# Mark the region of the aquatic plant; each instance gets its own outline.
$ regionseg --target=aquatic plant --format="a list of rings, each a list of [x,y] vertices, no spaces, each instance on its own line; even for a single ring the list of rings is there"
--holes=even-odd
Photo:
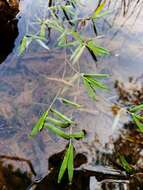
[[[104,90],[108,91],[108,87],[101,80],[110,76],[106,74],[88,73],[82,73],[76,69],[75,65],[79,65],[79,61],[86,49],[90,53],[94,61],[97,61],[97,56],[104,56],[109,55],[109,51],[105,48],[96,43],[96,39],[98,38],[98,34],[96,26],[96,20],[108,14],[108,10],[104,10],[107,2],[106,0],[100,0],[96,8],[91,14],[86,17],[81,17],[76,10],[78,6],[82,6],[79,1],[73,0],[62,1],[58,1],[58,2],[50,0],[47,9],[49,16],[43,20],[39,19],[36,21],[39,23],[40,27],[39,31],[35,34],[28,34],[23,37],[19,51],[21,56],[33,41],[38,42],[41,46],[47,50],[51,50],[50,49],[47,44],[47,31],[48,33],[48,38],[50,38],[50,31],[53,30],[57,33],[56,43],[56,47],[60,48],[64,48],[66,51],[65,62],[69,64],[70,67],[74,73],[69,81],[64,80],[64,74],[62,80],[71,85],[73,78],[83,85],[89,96],[92,100],[96,100],[96,89]],[[74,132],[72,128],[77,125],[73,118],[62,113],[56,109],[55,103],[58,98],[64,105],[71,107],[71,106],[78,110],[81,106],[75,101],[67,99],[63,96],[63,89],[59,89],[57,93],[50,105],[48,109],[44,112],[32,130],[30,136],[33,137],[43,130],[43,129],[47,129],[56,135],[68,141],[63,161],[60,168],[58,178],[58,183],[60,183],[67,169],[68,173],[69,183],[72,183],[74,168],[74,158],[75,152],[74,145],[74,141],[82,139],[85,135],[85,131]],[[141,131],[143,132],[143,128],[141,112],[142,106],[130,108],[125,110],[131,116],[133,120]],[[84,35],[84,30],[90,22],[91,26],[92,25],[95,36],[94,38]],[[130,168],[125,160],[122,156],[120,160],[125,169],[130,170]],[[69,129],[69,132],[68,132],[64,129]]]
[[[46,45],[47,40],[46,35],[48,29],[56,31],[58,34],[56,45],[57,47],[65,49],[71,53],[66,56],[67,59],[66,62],[69,62],[70,67],[75,73],[72,78],[75,76],[81,81],[87,92],[90,97],[94,100],[96,99],[96,89],[106,90],[109,88],[99,80],[101,80],[104,78],[110,77],[106,74],[84,73],[80,73],[80,71],[76,70],[75,66],[86,49],[88,50],[95,61],[97,61],[97,56],[109,55],[109,51],[95,43],[95,39],[87,37],[83,35],[83,30],[87,23],[91,22],[96,36],[97,36],[96,24],[95,23],[97,19],[105,15],[108,12],[102,12],[106,3],[106,0],[100,2],[97,7],[90,15],[85,18],[79,18],[78,12],[75,16],[76,9],[79,5],[78,1],[69,0],[71,1],[59,1],[58,3],[53,1],[49,1],[49,7],[46,9],[49,13],[49,17],[44,20],[38,20],[40,27],[38,34],[29,34],[24,36],[21,42],[21,45],[19,50],[20,54],[24,53],[26,49],[33,41],[37,41],[42,47],[48,50],[51,49]],[[68,173],[69,183],[72,183],[73,174],[74,170],[74,140],[78,140],[84,138],[86,132],[82,131],[74,133],[73,128],[77,123],[71,118],[60,112],[54,108],[54,103],[58,98],[63,104],[74,107],[75,109],[79,109],[82,106],[77,103],[61,96],[61,89],[54,98],[50,106],[42,115],[39,119],[32,131],[30,135],[32,138],[45,128],[52,132],[56,135],[68,141],[68,145],[66,149],[64,158],[60,168],[58,179],[58,183],[60,183],[65,172],[67,169]],[[69,128],[69,133],[65,132],[65,128]]]

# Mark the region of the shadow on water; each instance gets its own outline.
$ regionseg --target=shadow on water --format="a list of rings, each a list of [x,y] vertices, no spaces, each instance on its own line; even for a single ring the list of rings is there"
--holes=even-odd
[[[0,169],[0,182],[5,185],[7,190],[47,190],[65,190],[69,189],[84,190],[138,190],[142,190],[143,178],[142,136],[135,128],[134,124],[123,118],[115,130],[112,129],[113,120],[115,115],[111,112],[111,105],[109,105],[109,99],[113,104],[119,103],[123,106],[142,103],[143,98],[142,67],[142,24],[142,13],[140,13],[142,5],[142,1],[124,1],[112,2],[109,7],[114,10],[110,17],[110,23],[106,18],[102,24],[98,23],[98,30],[99,36],[103,30],[108,38],[101,39],[101,43],[108,47],[112,51],[111,56],[97,61],[99,64],[97,68],[89,64],[92,60],[87,56],[84,57],[88,64],[84,67],[89,71],[104,72],[112,74],[113,78],[107,81],[113,92],[106,94],[102,94],[97,99],[102,101],[92,102],[91,103],[82,89],[73,89],[66,95],[72,99],[76,95],[79,103],[85,106],[81,113],[75,111],[73,115],[78,121],[79,125],[78,127],[87,131],[87,136],[84,140],[75,144],[77,155],[75,159],[75,173],[72,187],[68,185],[67,178],[65,175],[62,184],[57,184],[57,174],[63,155],[63,150],[67,142],[60,139],[47,131],[43,131],[34,139],[29,139],[27,134],[29,134],[32,127],[37,120],[39,116],[49,105],[59,88],[63,87],[63,82],[55,79],[61,78],[64,68],[64,51],[47,51],[40,49],[34,44],[34,51],[31,50],[22,57],[17,58],[14,54],[9,55],[9,58],[0,65],[0,144],[1,154],[10,156],[1,156]],[[18,33],[17,24],[19,28],[19,33],[18,40],[20,40],[25,31],[25,23],[29,21],[29,26],[33,32],[38,29],[31,25],[33,17],[33,11],[39,15],[41,14],[39,2],[45,3],[45,1],[36,1],[37,3],[28,0],[20,1],[23,5],[21,12],[21,18],[18,23],[15,17],[19,8],[13,9],[7,2],[2,0],[5,12],[0,8],[0,14],[4,13],[5,17],[0,15],[1,22],[0,34],[0,39],[3,43],[0,47],[1,61],[3,61],[12,50],[14,46],[14,41]],[[136,170],[132,173],[127,173],[118,160],[119,154],[123,155]],[[60,102],[56,102],[57,108],[70,115],[70,110],[63,108]],[[137,80],[127,80],[131,75]],[[12,166],[5,164],[6,159],[11,163]],[[115,80],[118,80],[115,89],[114,86]],[[28,159],[20,159],[14,155],[18,155],[22,158]],[[69,73],[65,73],[69,76],[70,70],[67,69]],[[32,163],[30,165],[29,159]],[[9,34],[5,33],[6,30]]]
[[[18,9],[18,4],[17,0],[15,1],[11,1],[1,0],[0,3],[0,63],[4,61],[6,58],[12,51],[14,47],[14,43],[16,38],[18,35],[18,29],[17,25],[18,19],[17,21],[16,16],[19,10]]]
[[[29,161],[22,159],[18,157],[0,156],[0,189],[3,190],[26,190],[29,185],[30,185],[32,180],[31,179],[32,175],[31,177],[32,172],[22,172],[21,169],[17,168],[18,162],[24,162],[29,165],[30,169],[31,167],[31,163]],[[12,162],[14,163],[11,163]]]
[[[125,155],[130,159],[130,165],[133,160],[135,165],[135,160],[139,160],[139,148],[138,143],[134,142],[123,141],[121,136],[115,143],[115,147],[113,155],[108,156],[107,158],[107,154],[105,159],[110,160],[110,166],[112,167],[107,166],[97,165],[90,166],[87,164],[88,160],[86,156],[82,154],[76,154],[74,161],[74,168],[75,168],[72,186],[68,184],[68,176],[66,172],[60,184],[57,183],[58,173],[62,160],[64,156],[64,151],[57,153],[50,157],[48,161],[49,169],[48,167],[49,174],[42,179],[37,182],[33,182],[28,188],[28,190],[43,190],[47,188],[47,186],[49,190],[73,190],[75,189],[80,190],[84,189],[85,190],[114,190],[118,189],[122,190],[127,189],[133,190],[143,189],[143,182],[142,180],[143,174],[141,169],[135,171],[131,174],[127,173],[122,166],[118,163],[116,159],[118,154]],[[134,137],[137,136],[136,132],[137,131],[134,130],[130,131]],[[126,130],[129,126],[134,127],[127,123],[125,126]],[[131,161],[132,157],[134,159]],[[142,148],[142,146],[139,147]],[[132,143],[132,147],[131,144]]]

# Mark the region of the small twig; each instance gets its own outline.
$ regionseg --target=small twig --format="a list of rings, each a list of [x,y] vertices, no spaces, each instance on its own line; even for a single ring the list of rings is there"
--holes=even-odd
[[[63,83],[64,84],[72,87],[73,85],[69,82],[63,79],[59,78],[49,77],[45,77],[46,79],[51,80],[56,82]]]
[[[74,72],[80,75],[81,73],[72,65],[68,59],[66,59],[66,61],[71,68]]]

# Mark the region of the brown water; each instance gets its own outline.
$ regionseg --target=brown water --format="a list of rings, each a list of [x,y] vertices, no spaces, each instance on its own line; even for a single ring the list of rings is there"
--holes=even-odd
[[[88,136],[82,141],[75,144],[77,153],[83,153],[79,160],[84,159],[83,154],[87,159],[87,163],[76,170],[74,183],[70,189],[77,189],[103,190],[112,189],[110,190],[142,189],[142,172],[143,165],[142,150],[142,135],[137,133],[135,130],[131,130],[128,126],[122,130],[124,123],[128,122],[127,117],[122,117],[115,129],[113,126],[114,115],[111,110],[111,103],[116,103],[127,104],[131,102],[117,99],[120,92],[113,88],[116,80],[123,82],[123,94],[127,91],[131,93],[137,89],[141,90],[143,69],[142,62],[143,35],[142,12],[140,12],[143,2],[139,1],[135,8],[135,1],[126,7],[130,6],[129,10],[121,8],[121,2],[113,4],[108,7],[114,11],[103,21],[98,21],[98,33],[106,36],[99,41],[112,52],[110,56],[98,59],[98,67],[95,66],[90,56],[84,55],[81,61],[88,60],[83,70],[110,73],[113,77],[105,82],[111,87],[110,93],[100,93],[96,102],[90,101],[83,89],[76,87],[65,94],[70,98],[76,97],[78,102],[84,105],[84,109],[80,111],[72,111],[73,116],[78,122],[78,128],[86,130]],[[24,56],[18,57],[16,48],[25,32],[36,32],[38,26],[30,24],[37,16],[41,18],[41,13],[38,2],[41,2],[40,7],[43,7],[45,0],[37,1],[33,4],[27,0],[23,0],[20,7],[21,11],[19,14],[20,19],[18,24],[19,32],[19,36],[15,42],[16,46],[14,50],[0,66],[0,129],[1,171],[3,180],[1,179],[0,184],[12,184],[7,189],[24,189],[48,189],[53,190],[70,188],[66,184],[67,179],[60,185],[56,184],[57,168],[61,160],[62,154],[56,154],[65,148],[67,142],[44,130],[35,139],[29,139],[28,135],[39,116],[49,105],[59,88],[63,87],[64,83],[47,79],[49,78],[61,78],[65,66],[64,61],[65,55],[64,51],[55,50],[45,51],[34,43]],[[114,163],[118,153],[125,154],[126,156],[135,158],[134,164],[138,167],[136,177],[126,175],[125,171]],[[71,111],[63,107],[57,100],[56,104],[57,108],[70,115]],[[47,176],[48,169],[51,163],[54,170]],[[33,186],[28,188],[32,181],[40,180],[39,184],[35,183]],[[133,83],[128,82],[128,77],[134,77]],[[132,138],[133,143],[126,140],[126,136]],[[8,163],[14,166],[9,169]],[[25,179],[22,185],[21,178]],[[32,163],[35,173],[31,168]],[[29,26],[25,29],[25,27],[29,22]],[[11,182],[5,181],[10,178]],[[18,168],[20,171],[16,173]],[[7,175],[12,172],[12,175]],[[15,175],[17,180],[15,182]],[[59,160],[55,159],[56,156]]]

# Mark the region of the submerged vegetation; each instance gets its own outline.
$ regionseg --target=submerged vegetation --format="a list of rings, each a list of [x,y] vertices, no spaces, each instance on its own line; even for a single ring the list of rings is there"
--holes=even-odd
[[[101,90],[106,90],[108,93],[109,87],[102,80],[107,81],[105,79],[111,77],[107,74],[103,73],[86,73],[80,71],[80,60],[82,60],[82,64],[84,64],[82,57],[87,50],[96,63],[99,56],[109,56],[110,52],[105,48],[101,47],[97,42],[97,39],[101,37],[98,35],[96,23],[97,19],[99,19],[109,14],[106,7],[110,1],[106,0],[99,0],[95,9],[92,13],[85,17],[83,17],[79,10],[81,9],[82,5],[81,1],[72,0],[60,1],[56,2],[56,1],[49,0],[49,5],[47,5],[48,18],[43,19],[45,20],[38,19],[37,21],[40,27],[39,31],[35,34],[28,34],[23,37],[19,51],[21,56],[34,40],[37,42],[44,48],[48,51],[52,48],[48,46],[48,41],[50,40],[51,30],[55,32],[56,38],[56,47],[65,50],[65,65],[68,65],[72,71],[72,77],[70,74],[68,81],[64,69],[61,80],[65,82],[66,87],[59,89],[56,95],[53,99],[49,107],[42,115],[32,130],[30,136],[33,137],[43,130],[43,129],[47,129],[56,135],[68,141],[67,145],[65,152],[64,158],[61,164],[57,181],[60,183],[67,169],[69,182],[71,185],[74,171],[74,160],[75,154],[74,141],[77,140],[83,139],[86,134],[84,130],[78,132],[74,132],[74,128],[78,126],[78,122],[74,120],[73,116],[61,113],[56,107],[55,102],[59,99],[63,105],[79,110],[82,106],[76,102],[76,99],[70,100],[65,97],[65,92],[70,88],[77,83],[83,86],[89,97],[94,101],[96,100],[96,91]],[[124,110],[118,112],[113,125],[116,126],[119,120],[121,113],[126,113],[132,120],[137,126],[139,131],[143,133],[143,118],[142,113],[143,109],[143,105],[130,105],[126,108],[120,106],[119,110]],[[132,167],[128,163],[123,155],[119,155],[119,162],[127,172],[132,172]],[[95,36],[96,37],[88,37],[86,34],[86,29],[90,26],[88,25],[92,26]]]

